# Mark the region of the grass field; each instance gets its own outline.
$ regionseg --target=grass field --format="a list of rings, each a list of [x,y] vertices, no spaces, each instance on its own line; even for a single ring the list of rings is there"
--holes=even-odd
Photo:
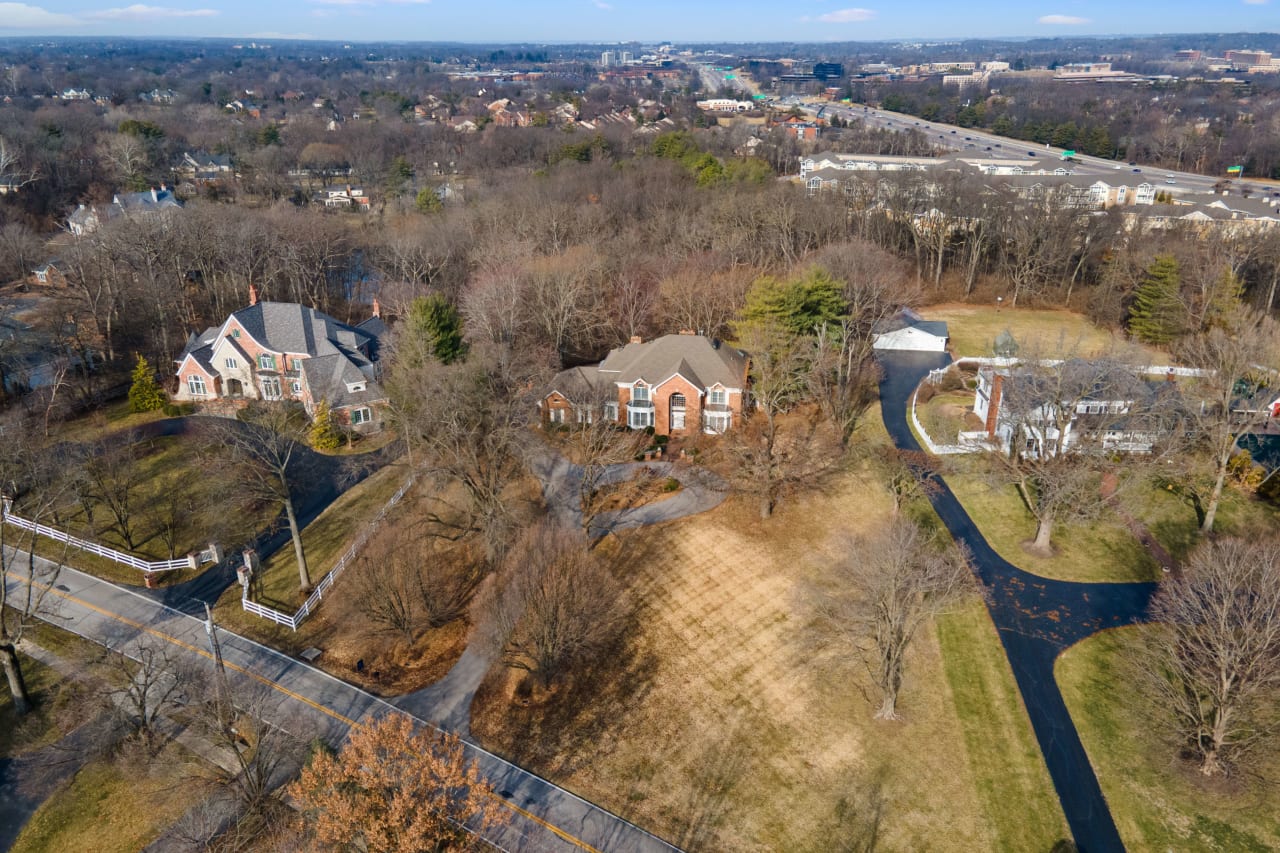
[[[1046,358],[1093,355],[1109,350],[1127,351],[1147,363],[1164,364],[1169,362],[1169,356],[1157,350],[1127,342],[1120,334],[1097,328],[1083,315],[1063,310],[1037,309],[1014,309],[951,303],[921,309],[926,319],[947,321],[952,351],[958,356],[992,356],[994,340],[1004,330],[1009,330],[1020,347],[1019,354],[1024,357],[1035,356]]]
[[[1046,850],[1066,832],[1055,798],[1046,795],[1045,771],[1008,671],[994,629],[979,608],[956,615],[942,631],[924,630],[911,651],[898,724],[875,721],[863,664],[816,628],[809,584],[823,578],[843,550],[837,534],[871,530],[886,519],[890,501],[873,479],[852,472],[819,493],[788,499],[768,522],[757,519],[754,502],[732,500],[707,514],[609,539],[599,547],[628,586],[637,626],[623,649],[614,650],[543,710],[513,706],[505,700],[509,683],[500,671],[491,674],[473,708],[472,730],[488,746],[653,830],[684,849],[823,851],[867,841],[875,821],[879,850]],[[951,656],[984,659],[952,668]],[[877,412],[866,421],[884,439]]]
[[[1070,837],[1058,800],[1021,701],[1014,678],[991,620],[982,602],[974,598],[939,621],[938,632],[946,678],[963,734],[969,763],[983,808],[990,822],[994,838],[993,849],[1008,851],[1047,851],[1056,839]]]
[[[1036,524],[1012,484],[994,488],[979,475],[956,470],[946,474],[946,482],[992,547],[1007,561],[1031,573],[1054,579],[1093,582],[1155,581],[1161,575],[1158,563],[1133,535],[1113,515],[1097,522],[1057,525],[1053,537],[1054,555],[1046,557],[1027,551],[1022,544],[1035,538]]]
[[[1132,851],[1218,851],[1234,853],[1280,849],[1280,786],[1273,784],[1280,766],[1267,766],[1261,779],[1238,778],[1229,784],[1207,783],[1193,770],[1174,759],[1168,747],[1154,739],[1148,711],[1131,697],[1122,657],[1124,647],[1138,632],[1156,629],[1144,627],[1113,630],[1093,637],[1066,651],[1057,662],[1056,675],[1066,702],[1096,772],[1125,845]]]
[[[189,757],[181,747],[171,744],[149,766],[124,768],[110,759],[98,759],[84,766],[67,786],[46,800],[26,825],[12,848],[10,853],[61,853],[65,851],[93,851],[99,853],[133,853],[146,847],[164,829],[180,817],[192,801],[192,784],[183,771]]]

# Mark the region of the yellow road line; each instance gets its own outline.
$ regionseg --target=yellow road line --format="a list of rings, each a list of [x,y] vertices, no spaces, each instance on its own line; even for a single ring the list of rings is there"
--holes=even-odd
[[[602,853],[598,849],[553,825],[545,820],[494,793],[495,798],[503,805],[526,818],[540,825],[562,839],[590,853]]]
[[[213,653],[175,637],[46,584],[26,578],[10,572],[10,576],[22,583],[28,583],[115,621],[119,622],[213,661]],[[354,728],[360,728],[360,723],[287,688],[275,681],[224,659],[224,666],[249,677]],[[598,849],[493,792],[494,799],[506,807],[541,826],[562,839],[589,853],[602,853]]]

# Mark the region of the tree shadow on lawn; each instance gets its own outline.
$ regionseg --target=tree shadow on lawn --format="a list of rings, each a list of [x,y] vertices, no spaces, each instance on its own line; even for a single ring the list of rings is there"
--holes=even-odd
[[[477,691],[471,707],[471,729],[483,745],[515,763],[553,779],[564,779],[597,759],[598,745],[627,713],[641,705],[652,688],[658,659],[650,652],[639,648],[634,626],[589,659],[583,660],[557,685],[551,695],[537,704],[520,704],[516,697],[522,673],[497,663],[489,670]]]

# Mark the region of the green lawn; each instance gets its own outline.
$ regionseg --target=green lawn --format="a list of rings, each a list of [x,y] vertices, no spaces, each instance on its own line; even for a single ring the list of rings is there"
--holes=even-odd
[[[1057,840],[1071,837],[998,635],[981,600],[974,599],[938,621],[938,633],[946,676],[962,731],[979,798],[997,839],[996,849],[1006,851],[1048,851]]]
[[[46,800],[23,829],[12,849],[12,853],[61,853],[65,851],[93,851],[97,853],[133,853],[146,847],[163,830],[180,817],[193,800],[193,785],[184,777],[183,768],[190,756],[179,747],[171,744],[148,768],[124,768],[108,759],[95,760],[81,769],[67,786]]]
[[[405,482],[407,467],[400,462],[386,466],[344,493],[302,532],[303,544],[312,581],[317,582],[329,571],[358,535]],[[280,611],[292,614],[303,601],[299,588],[297,563],[291,541],[286,543],[262,564],[258,578],[257,601]],[[235,584],[222,595],[217,606],[219,620],[233,630],[244,632],[264,642],[296,644],[300,634],[245,612],[240,604],[241,588]]]
[[[956,472],[945,475],[946,482],[992,547],[1007,561],[1031,573],[1054,579],[1091,582],[1155,581],[1160,575],[1159,565],[1126,528],[1113,519],[1085,524],[1058,524],[1053,537],[1054,555],[1048,558],[1027,552],[1021,544],[1035,539],[1036,524],[1012,484],[993,489],[979,474]]]
[[[132,412],[128,398],[121,398],[96,410],[59,424],[50,425],[51,440],[62,442],[84,442],[98,440],[110,434],[164,418],[164,414],[159,411],[140,413]]]
[[[1129,512],[1144,523],[1159,542],[1177,559],[1182,560],[1200,540],[1197,518],[1192,507],[1172,492],[1152,487],[1136,489],[1124,495],[1125,505]],[[1215,534],[1250,536],[1262,530],[1275,530],[1280,519],[1280,511],[1274,506],[1232,488],[1226,488],[1215,521]]]
[[[1151,348],[1135,346],[1124,341],[1118,334],[1096,327],[1083,315],[1063,310],[998,308],[963,304],[945,304],[922,309],[926,319],[947,321],[953,351],[957,357],[992,356],[995,337],[1007,328],[1020,346],[1020,355],[1052,358],[1072,355],[1087,356],[1115,347],[1131,349],[1145,361],[1160,364],[1168,363],[1169,356]]]
[[[957,443],[959,431],[979,429],[980,425],[967,423],[966,413],[971,413],[974,400],[974,392],[969,390],[936,393],[927,402],[917,405],[917,417],[935,445],[953,445]]]
[[[1268,767],[1263,780],[1236,779],[1236,790],[1206,784],[1193,769],[1184,767],[1152,735],[1148,713],[1127,685],[1122,653],[1139,631],[1159,630],[1146,626],[1108,631],[1095,636],[1064,652],[1056,664],[1056,675],[1065,700],[1094,767],[1125,845],[1132,851],[1264,851],[1280,849],[1280,787],[1273,783],[1280,766]]]

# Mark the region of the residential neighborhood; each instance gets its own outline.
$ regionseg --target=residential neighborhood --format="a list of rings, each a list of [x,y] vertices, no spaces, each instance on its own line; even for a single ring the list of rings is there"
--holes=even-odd
[[[0,669],[0,851],[71,851],[837,851],[1232,851],[1280,849],[1280,331],[1280,66],[1267,8],[1011,10],[985,4],[794,10],[749,1],[733,9],[505,4],[481,11],[426,3],[327,3],[303,10],[222,0],[204,9],[0,7]],[[642,38],[646,13],[674,40]]]

